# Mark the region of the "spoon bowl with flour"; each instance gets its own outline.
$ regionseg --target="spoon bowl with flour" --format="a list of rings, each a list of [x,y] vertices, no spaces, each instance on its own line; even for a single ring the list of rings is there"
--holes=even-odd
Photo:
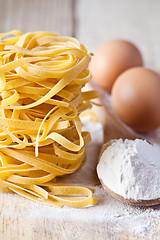
[[[118,199],[129,204],[137,205],[142,206],[151,206],[160,204],[160,146],[156,144],[151,144],[147,141],[138,139],[132,140],[125,140],[119,139],[111,141],[103,146],[100,157],[97,167],[97,173],[101,183],[104,188],[109,194]]]

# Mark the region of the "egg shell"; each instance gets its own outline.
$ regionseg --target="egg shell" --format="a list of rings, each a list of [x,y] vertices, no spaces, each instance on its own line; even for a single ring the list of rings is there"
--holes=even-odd
[[[126,71],[119,76],[116,81],[113,87],[111,95],[112,95],[112,102],[113,108],[116,114],[127,124],[133,128],[138,131],[145,132],[153,130],[160,126],[160,76],[155,72],[145,68],[141,67],[136,67],[138,68],[133,68]]]
[[[127,41],[123,40],[114,40],[107,42],[99,46],[95,52],[95,53],[91,60],[90,67],[91,72],[94,80],[98,86],[110,92],[114,83],[116,79],[121,73],[129,68],[143,65],[143,62],[142,57],[140,52],[135,45]]]

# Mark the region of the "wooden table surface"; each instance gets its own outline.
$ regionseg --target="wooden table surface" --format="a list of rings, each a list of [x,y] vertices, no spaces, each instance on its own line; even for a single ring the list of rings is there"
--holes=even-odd
[[[160,69],[160,17],[159,13],[160,7],[160,1],[158,0],[109,0],[22,0],[0,0],[0,32],[5,32],[14,29],[18,29],[24,32],[41,31],[51,31],[61,35],[74,36],[87,46],[92,53],[98,45],[105,41],[116,38],[121,38],[130,40],[136,44],[140,49],[143,55],[145,66],[154,69]],[[26,214],[28,214],[26,207],[26,199],[23,205],[22,197],[18,202],[24,206],[25,211],[21,212],[22,208],[18,210],[18,214],[10,205],[6,203],[1,194],[0,201],[0,213],[5,213],[1,206],[9,208],[10,213],[6,211],[6,219],[0,218],[0,239],[4,240],[41,239],[55,239],[81,239],[81,232],[84,231],[83,236],[89,239],[139,239],[160,239],[160,233],[158,234],[160,226],[159,218],[157,218],[157,233],[150,238],[149,233],[143,238],[135,238],[139,235],[129,235],[129,232],[123,236],[123,232],[118,237],[117,233],[112,232],[111,225],[107,225],[105,230],[105,221],[100,225],[100,219],[96,218],[99,223],[90,225],[88,221],[84,223],[90,230],[90,235],[85,232],[82,223],[76,224],[70,221],[73,232],[65,234],[65,229],[69,226],[64,222],[61,227],[55,221],[51,221],[50,209],[46,208],[48,218],[41,222],[36,216],[33,223],[24,222],[26,228],[20,229],[21,224],[18,215],[27,222]],[[28,229],[32,230],[32,223],[37,224],[45,224],[38,232],[35,225],[32,233],[27,233],[27,223],[30,226]],[[51,231],[53,225],[54,230],[60,233],[59,235],[53,235]],[[111,202],[113,207],[113,199],[107,196],[106,203]],[[102,189],[101,195],[104,202],[105,195]],[[15,207],[17,199],[13,196],[13,203]],[[54,218],[62,215],[59,211],[57,216],[55,212]],[[45,213],[45,208],[41,208],[41,214]],[[65,219],[69,213],[69,210],[66,210]],[[15,219],[9,214],[11,213],[15,214]],[[125,209],[125,205],[119,205],[123,209]],[[63,234],[61,238],[62,229],[63,227]],[[147,224],[152,224],[152,222],[147,222]],[[158,215],[159,209],[156,209]],[[15,236],[18,231],[19,235]],[[143,224],[143,228],[147,227]],[[34,210],[33,205],[31,210]],[[92,214],[91,210],[88,211]],[[29,206],[31,206],[30,201]]]

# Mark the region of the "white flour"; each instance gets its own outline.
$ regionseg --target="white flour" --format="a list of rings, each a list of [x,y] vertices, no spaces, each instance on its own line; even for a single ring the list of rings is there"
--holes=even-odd
[[[145,141],[139,139],[133,140],[125,140],[119,139],[112,143],[103,153],[100,161],[97,167],[97,171],[99,178],[103,180],[104,184],[111,190],[116,193],[122,196],[126,199],[145,200],[160,198],[160,146],[156,145],[152,145]]]
[[[65,207],[61,209],[48,206],[28,200],[16,194],[0,193],[0,211],[1,215],[0,226],[0,239],[55,239],[68,239],[72,240],[83,239],[95,239],[102,240],[106,239],[119,240],[126,239],[143,240],[159,240],[160,232],[160,206],[150,207],[140,207],[128,205],[121,202],[108,195],[106,191],[101,187],[99,182],[96,177],[95,170],[100,147],[103,141],[103,135],[102,126],[98,123],[94,123],[87,118],[83,119],[83,130],[87,130],[91,131],[92,141],[86,148],[87,160],[82,168],[74,174],[64,177],[62,182],[82,185],[90,187],[94,189],[94,197],[98,199],[98,204],[94,206],[80,209]],[[19,237],[17,238],[16,234],[18,231]]]

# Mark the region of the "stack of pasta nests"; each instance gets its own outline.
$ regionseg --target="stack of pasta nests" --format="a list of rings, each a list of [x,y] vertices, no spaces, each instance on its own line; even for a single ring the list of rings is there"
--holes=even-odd
[[[0,162],[0,188],[4,191],[13,191],[27,198],[47,204],[60,207],[64,205],[75,207],[83,207],[91,204],[95,204],[96,200],[92,198],[92,193],[91,189],[85,187],[68,185],[56,184],[55,177],[73,173],[81,167],[85,156],[85,146],[90,140],[89,132],[81,132],[81,124],[79,116],[81,112],[91,107],[91,99],[97,97],[97,93],[93,91],[89,92],[82,92],[81,89],[86,83],[90,81],[91,76],[87,68],[90,60],[90,55],[84,45],[80,44],[76,39],[72,38],[59,36],[55,34],[46,32],[27,33],[25,34],[19,31],[13,31],[8,33],[0,34],[0,78],[1,82],[0,89]]]

